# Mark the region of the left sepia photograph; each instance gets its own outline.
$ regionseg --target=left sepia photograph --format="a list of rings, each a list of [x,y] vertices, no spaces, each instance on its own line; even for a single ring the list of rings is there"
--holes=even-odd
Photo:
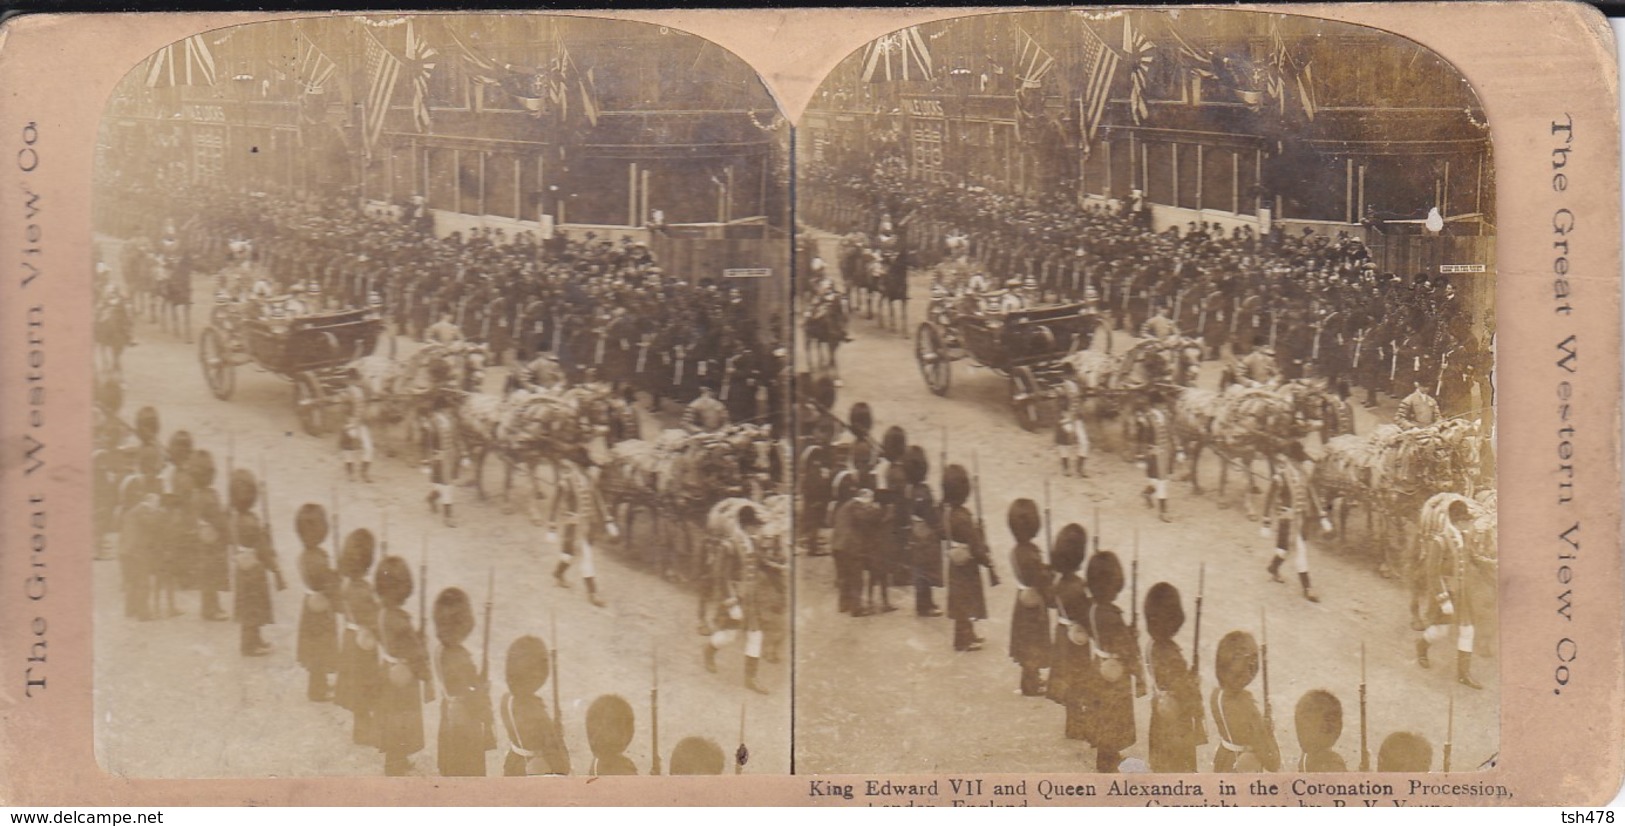
[[[94,247],[94,695],[96,759],[108,774],[137,778],[727,774],[788,774],[791,764],[786,406],[790,126],[750,66],[713,42],[662,26],[575,16],[473,14],[291,18],[203,32],[169,44],[129,72],[105,106],[95,154]]]

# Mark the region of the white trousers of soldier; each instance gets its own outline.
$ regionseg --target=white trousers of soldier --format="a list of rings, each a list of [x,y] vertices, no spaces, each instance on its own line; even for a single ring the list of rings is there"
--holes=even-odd
[[[363,423],[352,423],[346,425],[341,435],[341,454],[346,467],[347,477],[353,476],[354,464],[360,462],[363,481],[370,482],[370,465],[374,459],[374,448],[369,426]]]
[[[573,564],[579,564],[579,572],[588,594],[588,599],[596,606],[601,607],[605,604],[597,594],[596,585],[595,549],[585,530],[575,524],[564,526],[562,537],[550,535],[549,539],[555,541],[562,539],[559,545],[559,560],[553,573],[557,586],[564,588],[570,587],[565,576]]]
[[[1171,467],[1163,467],[1163,458],[1158,451],[1154,450],[1144,458],[1147,482],[1142,494],[1148,507],[1157,507],[1160,519],[1165,522],[1171,521],[1167,513],[1168,493],[1168,476],[1172,469]]]
[[[1457,633],[1457,679],[1459,683],[1474,689],[1483,688],[1472,676],[1470,669],[1475,640],[1475,629],[1471,623],[1447,623],[1433,624],[1425,629],[1416,644],[1418,664],[1424,668],[1430,668],[1429,651],[1431,645],[1448,639],[1453,628]],[[1440,598],[1440,613],[1446,620],[1454,617],[1454,608],[1449,594],[1442,594]]]
[[[732,644],[742,631],[732,625],[743,625],[744,649],[744,681],[747,688],[761,694],[768,693],[757,680],[765,640],[765,636],[757,621],[746,622],[743,606],[736,600],[727,606],[727,627],[715,630],[710,635],[703,650],[706,668],[713,673],[717,672],[716,654],[722,648]]]
[[[1294,564],[1306,599],[1312,602],[1320,601],[1311,586],[1308,559],[1308,546],[1301,529],[1295,530],[1295,520],[1289,515],[1283,515],[1277,518],[1275,529],[1275,550],[1274,555],[1268,567],[1268,571],[1276,582],[1284,582],[1278,571],[1290,553],[1294,559]],[[1266,526],[1262,532],[1267,536],[1270,532]]]
[[[1087,477],[1086,464],[1091,448],[1085,424],[1082,418],[1078,417],[1064,423],[1063,427],[1067,435],[1067,443],[1056,445],[1056,453],[1060,461],[1064,475],[1070,475],[1071,467],[1075,465],[1078,477]]]

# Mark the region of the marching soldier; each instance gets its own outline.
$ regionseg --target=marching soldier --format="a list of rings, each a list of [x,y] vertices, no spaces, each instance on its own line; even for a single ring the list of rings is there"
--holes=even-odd
[[[1040,670],[1050,667],[1053,645],[1050,633],[1049,603],[1053,576],[1040,550],[1032,541],[1043,527],[1037,504],[1030,499],[1023,498],[1012,502],[1007,517],[1008,526],[1016,543],[1010,554],[1011,569],[1021,589],[1018,593],[1011,622],[1010,656],[1021,668],[1020,693],[1030,697],[1042,696],[1045,690]]]
[[[339,444],[345,467],[347,480],[353,481],[355,469],[358,462],[363,482],[371,483],[370,466],[373,460],[373,445],[369,422],[369,398],[359,370],[352,367],[347,372],[348,384],[340,393],[339,401],[343,418],[340,434]]]
[[[1162,406],[1163,400],[1160,392],[1153,391],[1147,395],[1147,405],[1137,413],[1137,440],[1140,446],[1140,460],[1145,470],[1147,482],[1141,494],[1148,508],[1155,507],[1162,522],[1172,522],[1167,512],[1168,478],[1172,474],[1175,455],[1171,422],[1167,413]]]
[[[588,708],[586,723],[589,745],[594,757],[588,773],[593,776],[634,776],[638,774],[636,766],[624,753],[634,737],[634,712],[629,702],[619,695],[604,695],[597,698]]]
[[[1230,632],[1220,641],[1215,657],[1215,676],[1218,682],[1211,695],[1210,703],[1219,743],[1214,755],[1213,771],[1217,773],[1256,771],[1279,771],[1281,764],[1279,748],[1271,723],[1260,711],[1257,702],[1247,687],[1259,675],[1260,659],[1257,643],[1250,634],[1239,630]]]
[[[950,565],[948,575],[948,615],[954,622],[954,649],[961,652],[981,650],[984,641],[975,631],[974,622],[987,619],[987,614],[980,569],[985,566],[989,569],[991,584],[997,586],[998,580],[982,529],[964,505],[972,491],[972,480],[963,466],[950,464],[944,471],[942,482],[944,512],[942,517]]]
[[[1196,746],[1207,743],[1200,685],[1175,638],[1185,620],[1180,594],[1176,586],[1160,581],[1147,592],[1144,609],[1147,630],[1152,640],[1149,652],[1149,674],[1152,692],[1151,717],[1148,732],[1149,766],[1153,772],[1192,773],[1197,772]]]
[[[745,639],[744,648],[745,688],[760,694],[769,693],[757,680],[765,635],[761,627],[761,608],[758,597],[759,559],[756,544],[762,528],[762,522],[753,506],[745,506],[738,509],[730,536],[721,541],[727,546],[720,550],[717,561],[719,579],[727,596],[719,606],[715,627],[703,650],[705,667],[714,674],[717,670],[716,655],[721,647],[729,644],[742,631]]]
[[[504,674],[508,689],[501,702],[501,713],[509,744],[509,751],[504,762],[504,776],[568,775],[571,771],[569,754],[562,735],[562,722],[555,722],[539,692],[550,677],[549,652],[546,644],[539,638],[527,635],[516,639],[508,649]]]
[[[234,615],[241,628],[240,652],[245,656],[261,656],[269,652],[270,647],[261,636],[261,627],[274,621],[271,599],[271,584],[274,577],[278,590],[282,590],[283,581],[269,531],[253,510],[260,497],[259,485],[251,471],[236,469],[229,483],[229,499],[232,509],[227,523],[235,569],[234,600]]]
[[[607,526],[607,515],[597,491],[585,469],[591,462],[583,448],[577,448],[571,455],[559,460],[560,478],[550,517],[550,540],[559,541],[560,559],[553,573],[556,585],[561,588],[570,588],[565,576],[573,563],[580,562],[580,573],[590,602],[597,607],[605,607],[607,603],[597,594],[594,541],[602,528]]]
[[[385,759],[385,776],[405,776],[411,768],[411,755],[421,751],[425,745],[422,707],[424,695],[421,684],[433,680],[423,639],[404,606],[415,587],[407,561],[397,556],[387,556],[379,564],[375,579],[375,591],[382,605],[379,618],[380,654],[384,676],[375,708],[378,726],[379,748]]]
[[[1293,555],[1304,598],[1317,603],[1321,600],[1312,589],[1309,571],[1306,534],[1310,520],[1318,520],[1323,531],[1330,531],[1330,522],[1316,492],[1310,482],[1312,467],[1306,452],[1300,442],[1289,442],[1276,467],[1264,508],[1264,524],[1260,534],[1275,538],[1275,552],[1267,569],[1275,583],[1285,581],[1280,575],[1280,569],[1289,554]]]
[[[434,658],[434,669],[439,678],[441,702],[437,747],[437,766],[441,776],[486,776],[485,752],[492,746],[492,713],[488,683],[463,643],[473,631],[475,621],[468,595],[459,588],[446,588],[436,597],[433,608],[435,631],[439,646]]]
[[[437,394],[433,401],[433,407],[424,433],[430,488],[427,500],[431,513],[443,513],[443,522],[448,527],[456,527],[453,511],[453,492],[458,469],[457,462],[454,425],[449,408],[452,404],[444,394]]]
[[[328,535],[330,526],[326,511],[320,504],[306,503],[296,514],[296,531],[303,545],[299,567],[305,590],[298,627],[296,659],[308,672],[307,698],[314,702],[324,702],[332,699],[328,676],[337,670],[338,651],[337,624],[335,608],[340,599],[341,581],[321,543]]]
[[[1473,519],[1465,501],[1451,501],[1447,512],[1448,524],[1437,539],[1432,540],[1425,560],[1420,587],[1426,588],[1429,599],[1428,625],[1416,642],[1417,663],[1424,669],[1430,667],[1429,650],[1432,644],[1447,640],[1453,629],[1456,633],[1457,682],[1474,690],[1483,688],[1470,673],[1474,646],[1475,605],[1467,583],[1471,549],[1469,543],[1474,530]]]
[[[1297,765],[1298,772],[1348,772],[1346,761],[1333,749],[1342,732],[1343,724],[1342,705],[1335,695],[1320,688],[1305,693],[1295,708],[1295,729],[1298,741],[1303,753]]]
[[[1144,667],[1136,630],[1124,622],[1121,611],[1113,602],[1124,586],[1123,568],[1114,553],[1105,550],[1090,557],[1086,567],[1085,579],[1090,598],[1087,623],[1095,659],[1095,680],[1085,682],[1084,704],[1088,715],[1087,727],[1097,752],[1096,773],[1116,773],[1121,762],[1121,752],[1136,741],[1133,699],[1146,694]]]
[[[1090,452],[1090,444],[1084,417],[1082,413],[1082,401],[1080,395],[1074,392],[1067,392],[1055,429],[1055,442],[1063,476],[1072,476],[1072,465],[1076,466],[1078,478],[1088,478],[1086,465]]]
[[[379,746],[375,709],[382,688],[378,652],[380,605],[372,585],[367,578],[372,569],[376,543],[373,533],[365,529],[351,531],[345,540],[338,571],[345,579],[340,595],[339,607],[344,616],[344,628],[334,700],[353,714],[352,740],[356,745]]]

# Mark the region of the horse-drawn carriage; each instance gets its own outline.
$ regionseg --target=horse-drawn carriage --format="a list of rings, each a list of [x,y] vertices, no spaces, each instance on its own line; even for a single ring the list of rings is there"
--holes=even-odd
[[[384,327],[380,313],[368,308],[290,316],[280,311],[274,302],[239,301],[218,304],[199,340],[199,359],[204,377],[215,397],[227,401],[235,389],[235,367],[248,363],[294,382],[296,413],[305,432],[318,437],[329,431],[331,397],[346,384],[345,369],[353,362],[372,354]]]
[[[924,381],[932,392],[942,397],[950,391],[952,362],[968,359],[1008,379],[1012,406],[1022,428],[1033,431],[1045,422],[1045,404],[1063,395],[1057,388],[1067,372],[1064,363],[1068,355],[1088,348],[1104,322],[1088,305],[1081,303],[1040,306],[1014,310],[990,311],[983,308],[984,300],[974,295],[952,297],[944,295],[933,298],[927,320],[917,328],[915,353]]]

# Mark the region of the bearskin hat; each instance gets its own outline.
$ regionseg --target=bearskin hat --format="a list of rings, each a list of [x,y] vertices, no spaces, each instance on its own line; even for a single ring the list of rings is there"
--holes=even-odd
[[[232,508],[239,511],[247,511],[252,509],[258,500],[259,486],[252,472],[246,469],[238,468],[233,472],[229,482],[228,495]]]
[[[213,485],[216,475],[217,469],[211,452],[205,449],[193,451],[188,462],[187,471],[199,488],[207,488]]]
[[[1090,595],[1098,601],[1111,602],[1121,591],[1124,584],[1123,568],[1116,554],[1109,551],[1103,551],[1094,555],[1088,560],[1085,571],[1085,578]]]
[[[545,642],[534,636],[527,635],[518,638],[509,647],[505,663],[505,678],[510,694],[521,696],[533,694],[546,683],[550,675],[549,652]]]
[[[150,444],[156,441],[160,428],[160,418],[157,410],[149,405],[139,409],[136,415],[135,428],[138,438],[145,444]]]
[[[970,496],[971,490],[971,479],[967,470],[961,465],[953,464],[944,469],[941,485],[941,492],[944,503],[950,506],[959,506],[964,504]]]
[[[1036,503],[1032,499],[1023,498],[1013,501],[1007,513],[1007,522],[1012,535],[1018,542],[1028,542],[1038,534],[1042,527],[1042,520]]]
[[[1088,539],[1086,529],[1075,523],[1069,523],[1060,529],[1055,539],[1054,546],[1050,554],[1050,566],[1052,570],[1061,575],[1076,573],[1083,565],[1088,549]]]
[[[851,461],[854,467],[865,469],[872,467],[874,462],[874,451],[868,442],[860,441],[852,445],[851,454]]]
[[[468,595],[461,589],[453,587],[444,589],[437,595],[433,607],[433,615],[436,637],[443,645],[453,645],[462,643],[472,633],[475,621],[471,604]]]
[[[827,409],[833,408],[836,403],[837,395],[837,387],[833,378],[827,375],[817,377],[812,384],[812,397],[816,403]]]
[[[634,711],[629,702],[619,695],[603,695],[594,700],[587,712],[586,725],[590,749],[595,756],[608,757],[622,754],[630,744],[634,735]]]
[[[137,449],[137,466],[143,475],[156,476],[162,468],[163,462],[163,453],[157,446],[150,445],[144,445]]]
[[[1430,742],[1425,738],[1412,732],[1404,731],[1390,734],[1380,746],[1377,761],[1377,772],[1406,772],[1421,773],[1431,771],[1433,748]]]
[[[1215,674],[1219,685],[1228,690],[1241,690],[1253,681],[1259,670],[1259,651],[1256,641],[1248,632],[1238,630],[1230,632],[1221,639],[1215,655]]]
[[[1153,639],[1170,640],[1181,628],[1185,620],[1185,615],[1181,601],[1181,594],[1175,586],[1166,582],[1158,582],[1149,589],[1145,598],[1144,609],[1147,632]]]
[[[355,579],[365,578],[373,563],[376,545],[375,536],[368,530],[364,528],[351,531],[344,541],[343,549],[339,561],[339,571],[343,576]]]
[[[413,592],[413,582],[410,568],[407,562],[400,557],[391,555],[384,558],[379,564],[375,576],[374,590],[386,606],[397,607],[405,603]]]
[[[860,401],[850,407],[848,420],[850,428],[860,441],[868,437],[874,427],[874,420],[872,411],[868,403]]]
[[[97,388],[96,401],[105,411],[116,414],[122,407],[124,398],[122,387],[118,381],[112,378],[108,378],[103,380]]]
[[[1295,711],[1295,727],[1299,743],[1304,751],[1315,751],[1329,748],[1335,744],[1342,733],[1343,715],[1341,703],[1335,695],[1323,689],[1314,689],[1304,694],[1297,704]]]
[[[906,433],[901,427],[893,425],[889,427],[884,434],[881,441],[881,456],[889,462],[896,463],[902,461],[908,448]]]
[[[674,747],[669,764],[669,775],[721,775],[727,762],[721,747],[710,739],[699,737],[686,737]]]
[[[324,507],[314,503],[306,503],[300,507],[296,514],[295,521],[296,532],[303,544],[307,547],[319,545],[327,535],[329,531],[329,521]]]
[[[912,484],[924,484],[929,475],[929,460],[923,448],[918,445],[910,445],[905,452],[903,459],[903,466],[906,480]]]
[[[192,435],[187,430],[177,430],[172,435],[169,441],[167,450],[170,461],[181,467],[190,457],[194,449],[194,441]]]

